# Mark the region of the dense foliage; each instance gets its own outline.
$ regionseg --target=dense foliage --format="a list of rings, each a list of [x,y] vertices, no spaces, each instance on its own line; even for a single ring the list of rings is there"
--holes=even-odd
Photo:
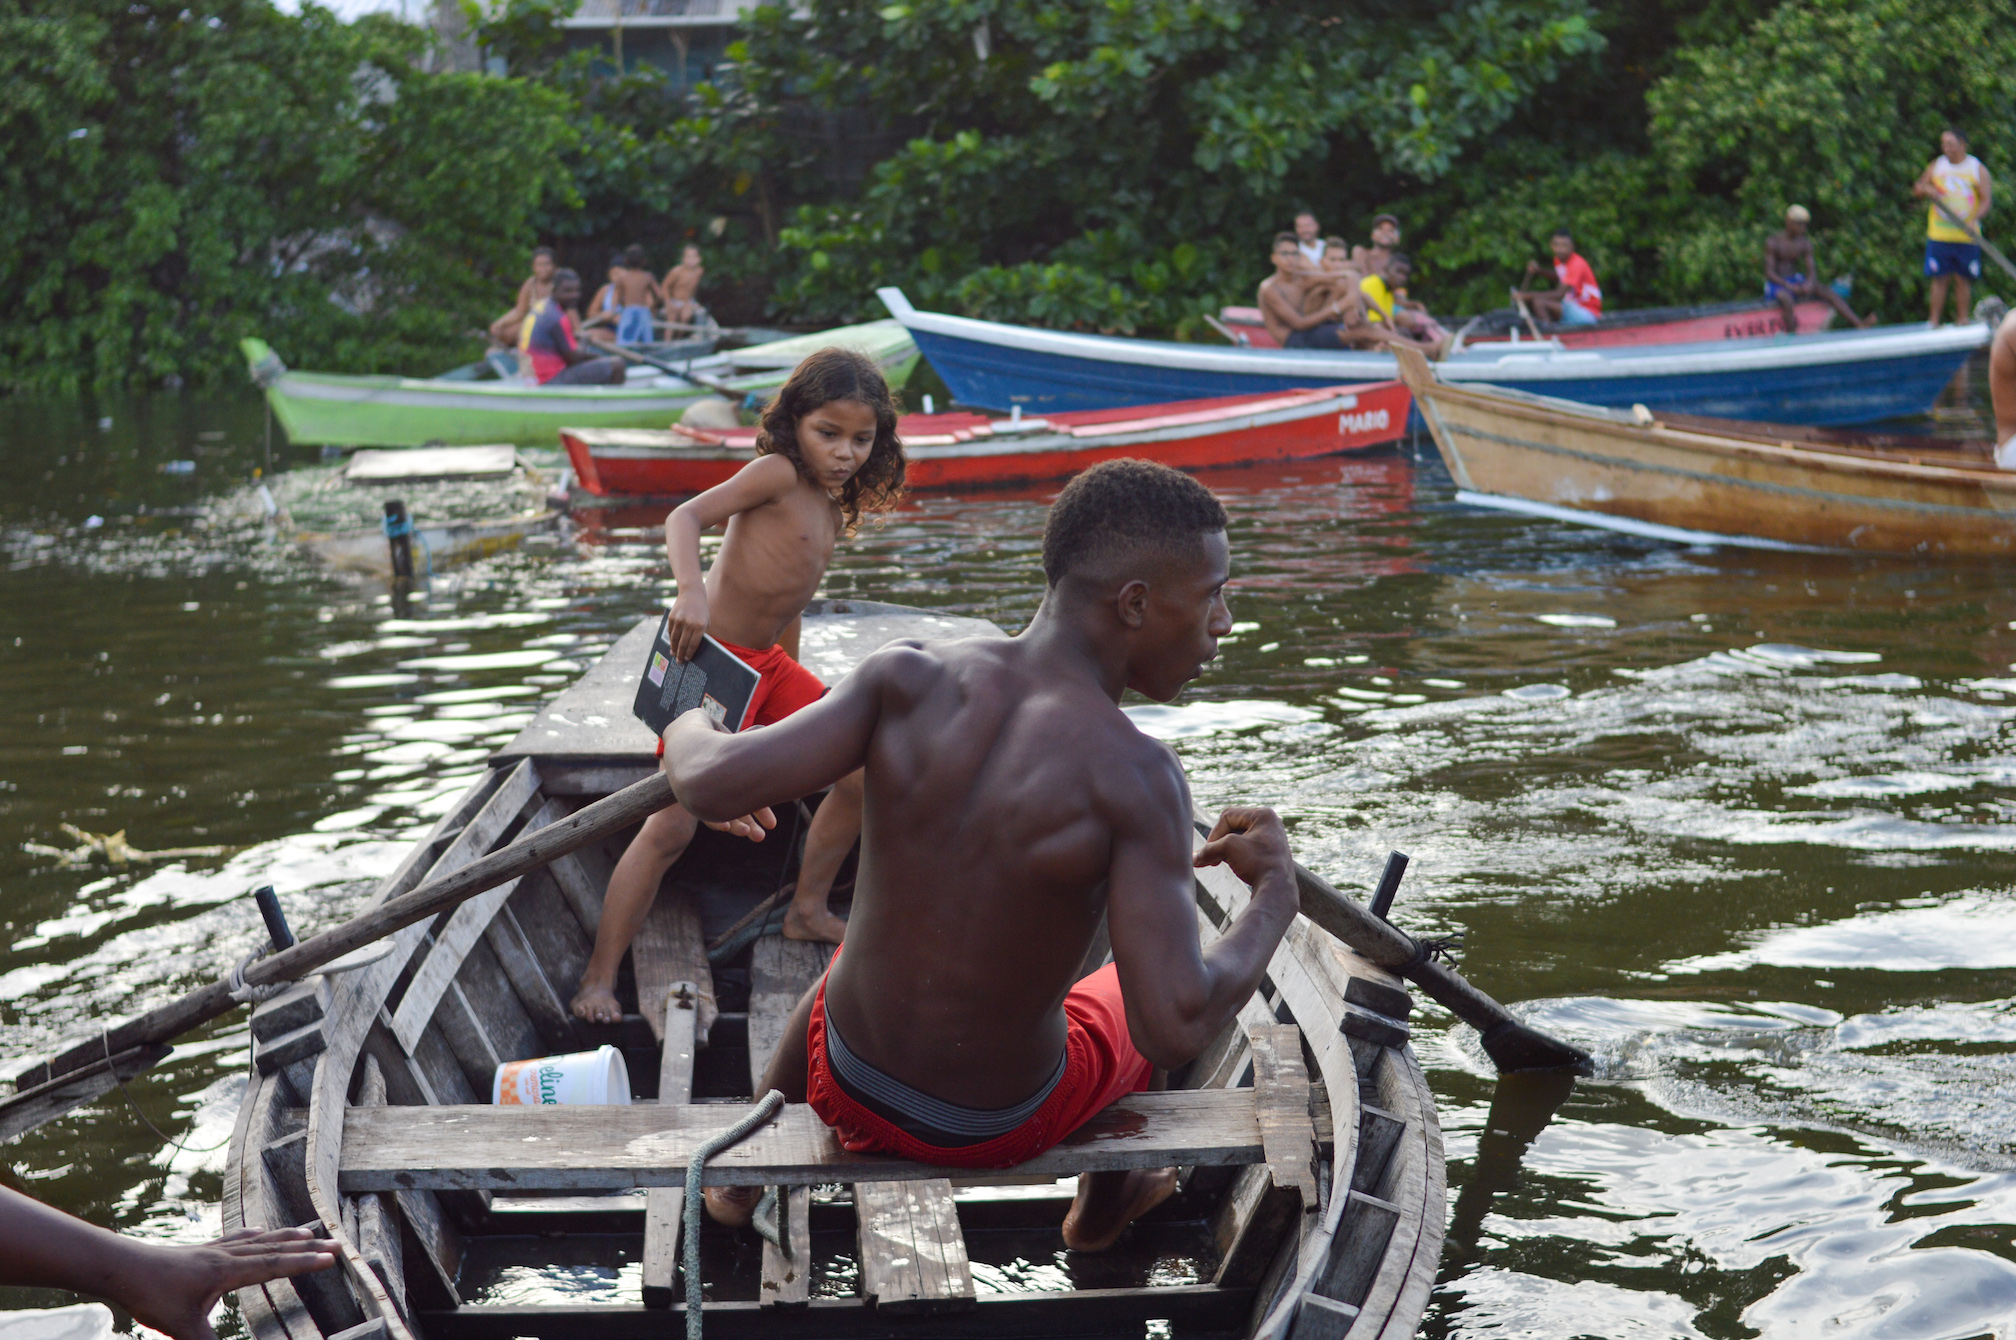
[[[436,360],[518,272],[536,211],[575,192],[559,156],[573,142],[562,95],[528,82],[421,71],[425,33],[381,17],[348,25],[313,7],[293,18],[262,0],[208,0],[195,6],[147,0],[0,0],[0,282],[13,310],[0,327],[0,385],[48,389],[228,374],[241,367],[236,340],[263,331],[297,364],[364,368]]]
[[[1270,237],[1301,204],[1355,239],[1381,209],[1400,215],[1418,263],[1415,291],[1446,312],[1492,307],[1565,221],[1620,307],[1742,296],[1758,290],[1760,243],[1794,199],[1811,208],[1824,276],[1853,272],[1856,302],[1899,320],[1919,314],[1923,210],[1907,193],[1948,120],[1968,128],[1976,154],[2007,174],[2016,0],[1928,8],[1887,0],[851,0],[756,10],[710,83],[683,90],[650,65],[565,49],[559,24],[575,0],[505,0],[464,6],[493,73],[442,74],[427,32],[381,18],[346,25],[311,5],[289,17],[262,0],[0,0],[0,268],[19,310],[0,331],[0,385],[53,387],[235,374],[235,339],[256,329],[297,366],[429,369],[471,352],[471,333],[507,302],[529,246],[547,240],[593,277],[608,249],[639,240],[666,266],[684,239],[707,244],[711,301],[734,319],[813,324],[880,316],[875,287],[900,283],[918,304],[1049,325],[1189,335],[1218,303],[1250,300]]]

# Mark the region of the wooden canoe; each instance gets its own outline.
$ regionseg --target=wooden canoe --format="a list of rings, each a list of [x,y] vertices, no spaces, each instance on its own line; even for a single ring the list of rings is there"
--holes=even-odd
[[[1730,543],[1932,556],[2006,558],[2016,553],[2016,474],[1995,468],[1989,444],[1826,431],[1599,407],[1498,388],[1451,386],[1424,360],[1405,351],[1400,365],[1463,500],[1689,542]]]
[[[251,1072],[229,1150],[222,1200],[225,1229],[316,1222],[342,1243],[339,1270],[238,1291],[244,1324],[255,1340],[656,1337],[677,1329],[679,1211],[691,1148],[740,1118],[792,1005],[827,962],[825,948],[765,937],[710,969],[702,947],[790,876],[794,841],[749,845],[702,831],[640,932],[618,991],[629,1011],[619,1026],[583,1026],[567,1013],[618,845],[593,847],[397,934],[392,954],[366,969],[292,988],[254,1010]],[[1429,1298],[1444,1230],[1444,1163],[1432,1098],[1408,1040],[1409,1000],[1399,983],[1299,917],[1242,1017],[1163,1092],[1122,1099],[1059,1148],[1006,1175],[948,1178],[944,1169],[843,1152],[806,1108],[792,1107],[707,1166],[708,1183],[779,1186],[791,1252],[712,1228],[704,1235],[705,1327],[720,1337],[1139,1336],[1151,1320],[1186,1334],[1400,1339],[1413,1333]],[[384,900],[649,773],[653,741],[627,710],[655,620],[644,621],[524,729],[376,892]],[[1094,1168],[1183,1165],[1184,1189],[1105,1255],[1067,1260],[1056,1234],[1069,1191],[1054,1179]],[[608,1044],[623,1051],[637,1096],[631,1106],[502,1108],[486,1102],[498,1063]],[[802,642],[806,663],[830,681],[889,638],[1000,635],[991,624],[886,605],[831,601],[807,609]],[[1196,909],[1207,940],[1244,906],[1245,887],[1222,869],[1200,872]],[[638,1264],[628,1301],[599,1302],[566,1288],[583,1270],[611,1280]],[[538,1305],[498,1298],[500,1277],[521,1291],[545,1269],[562,1281]],[[1017,1284],[1025,1260],[1056,1261]]]
[[[961,413],[905,416],[899,423],[912,488],[945,489],[996,487],[1067,478],[1099,461],[1124,456],[1145,457],[1188,470],[1320,457],[1394,442],[1403,434],[1409,411],[1408,392],[1398,381],[1373,384],[1234,396],[1123,409],[1061,413],[1038,419]],[[666,431],[569,428],[560,432],[581,489],[593,498],[683,497],[720,483],[753,458],[756,428],[715,431],[688,428]]]

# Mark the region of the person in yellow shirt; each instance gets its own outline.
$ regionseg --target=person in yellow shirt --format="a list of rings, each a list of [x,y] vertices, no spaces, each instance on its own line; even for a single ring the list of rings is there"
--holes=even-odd
[[[1971,313],[1971,283],[1980,277],[1979,221],[1992,205],[1992,184],[1987,169],[1969,153],[1965,135],[1950,126],[1941,134],[1941,154],[1930,162],[1913,186],[1913,196],[1930,200],[1923,272],[1930,278],[1930,326],[1940,325],[1950,282],[1956,293],[1957,321],[1967,323]]]
[[[1411,273],[1411,260],[1403,253],[1395,252],[1388,261],[1383,271],[1367,275],[1360,282],[1367,320],[1384,328],[1392,341],[1410,343],[1422,348],[1431,358],[1440,359],[1446,351],[1449,336],[1438,324],[1403,305],[1399,295],[1404,292]]]

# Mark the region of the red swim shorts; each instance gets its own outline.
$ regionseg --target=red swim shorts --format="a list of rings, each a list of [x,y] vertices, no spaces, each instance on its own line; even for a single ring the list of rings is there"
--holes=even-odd
[[[759,651],[721,642],[723,647],[757,671],[760,678],[752,697],[745,728],[773,724],[818,700],[827,690],[827,686],[815,675],[800,664],[778,644]],[[662,737],[658,742],[657,756],[663,758],[664,744]]]
[[[858,1153],[883,1152],[936,1165],[973,1168],[1003,1168],[1017,1165],[1055,1146],[1095,1114],[1123,1096],[1146,1089],[1153,1068],[1131,1043],[1116,966],[1111,963],[1074,985],[1063,1003],[1068,1024],[1065,1072],[1043,1105],[1020,1127],[982,1143],[950,1148],[928,1145],[861,1105],[844,1091],[829,1071],[823,977],[816,993],[808,1028],[808,1104],[835,1132],[844,1148]]]

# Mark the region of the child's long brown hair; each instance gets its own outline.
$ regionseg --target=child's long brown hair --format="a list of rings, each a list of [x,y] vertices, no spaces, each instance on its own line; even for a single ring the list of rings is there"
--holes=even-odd
[[[899,409],[882,373],[873,361],[856,351],[835,346],[818,351],[803,360],[763,412],[755,449],[758,455],[778,454],[790,459],[803,475],[805,470],[798,442],[798,427],[803,417],[834,401],[854,401],[872,410],[876,419],[876,436],[868,459],[843,487],[839,499],[849,533],[855,531],[862,513],[888,510],[896,505],[903,493],[907,465],[896,429]]]

